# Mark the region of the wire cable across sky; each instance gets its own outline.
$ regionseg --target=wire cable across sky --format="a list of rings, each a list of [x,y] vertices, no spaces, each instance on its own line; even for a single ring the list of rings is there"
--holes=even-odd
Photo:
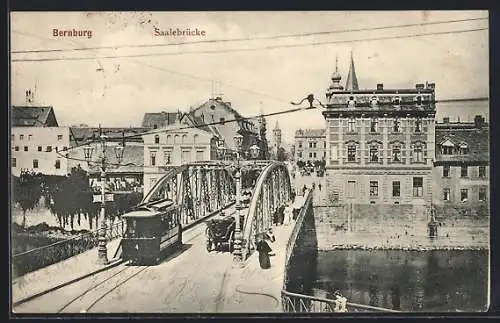
[[[247,37],[223,39],[205,40],[186,42],[159,44],[135,44],[108,46],[86,47],[63,49],[28,50],[24,50],[12,51],[13,54],[40,53],[62,52],[79,51],[114,49],[125,48],[145,48],[177,46],[214,43],[241,42],[260,40],[271,40],[293,38],[335,34],[368,31],[415,27],[431,25],[448,24],[452,23],[467,22],[483,20],[487,20],[489,17],[480,17],[476,18],[472,18],[451,20],[439,21],[433,21],[418,23],[406,24],[369,27],[350,29],[344,29],[328,31],[313,32],[284,35],[277,35],[253,37]],[[22,34],[24,33],[14,30],[12,32]]]

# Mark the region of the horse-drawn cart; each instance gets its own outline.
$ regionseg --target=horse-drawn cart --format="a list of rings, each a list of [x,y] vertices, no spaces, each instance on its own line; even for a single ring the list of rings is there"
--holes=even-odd
[[[206,236],[206,245],[207,251],[217,250],[221,250],[225,249],[232,253],[234,245],[234,235],[236,226],[236,222],[234,216],[224,216],[213,219],[206,221],[207,227],[205,232]]]

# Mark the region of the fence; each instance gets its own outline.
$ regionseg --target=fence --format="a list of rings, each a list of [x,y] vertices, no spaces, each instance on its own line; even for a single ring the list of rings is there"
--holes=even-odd
[[[89,250],[97,246],[98,242],[98,233],[101,229],[92,231],[42,247],[29,250],[12,256],[12,266],[13,278],[41,268],[48,266]],[[122,236],[125,230],[125,221],[119,221],[106,228],[106,242]]]
[[[283,290],[281,293],[283,312],[301,313],[308,312],[327,312],[331,313],[338,312],[371,312],[398,313],[399,311],[383,308],[347,302],[345,310],[343,310],[343,306],[336,300],[329,299],[293,293]]]

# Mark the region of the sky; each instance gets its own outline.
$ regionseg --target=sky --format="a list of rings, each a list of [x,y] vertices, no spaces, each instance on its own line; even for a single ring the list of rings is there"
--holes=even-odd
[[[484,28],[488,27],[488,19],[442,24],[420,25],[411,27],[373,30],[375,27],[488,17],[487,11],[382,11],[322,12],[133,12],[66,13],[11,12],[11,51],[59,49],[118,46],[110,49],[40,53],[11,53],[11,104],[19,105],[25,104],[25,91],[36,87],[35,104],[53,106],[60,125],[80,124],[114,126],[140,126],[144,112],[187,110],[200,105],[213,95],[220,95],[244,116],[256,116],[262,110],[267,113],[292,109],[291,101],[298,101],[310,93],[323,102],[338,56],[338,67],[345,83],[352,51],[360,88],[375,88],[377,83],[384,83],[384,88],[413,88],[416,83],[436,82],[436,99],[489,97],[489,61],[488,30],[460,33],[368,41],[364,39]],[[267,118],[269,133],[278,120],[285,142],[291,142],[296,128],[324,128],[324,120],[320,110],[310,110]],[[178,29],[205,30],[205,36],[156,36],[153,28],[163,31]],[[185,42],[218,40],[244,37],[251,40],[235,42],[213,42],[176,46],[122,47],[128,45],[172,44]],[[52,30],[91,30],[92,37],[55,37]],[[254,39],[283,35],[339,31],[345,32],[273,39]],[[105,57],[137,54],[157,55],[138,57]],[[16,61],[14,60],[56,58],[51,61]],[[72,57],[87,57],[87,60],[67,60]],[[364,31],[344,31],[367,27]]]

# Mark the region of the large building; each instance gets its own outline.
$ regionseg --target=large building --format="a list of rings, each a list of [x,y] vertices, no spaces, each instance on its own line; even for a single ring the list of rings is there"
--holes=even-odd
[[[441,123],[436,124],[436,138],[435,147],[436,155],[434,163],[434,173],[433,180],[434,186],[433,203],[437,208],[442,207],[448,211],[454,213],[468,210],[480,210],[482,205],[484,210],[488,210],[489,198],[489,166],[490,160],[488,142],[489,144],[489,128],[482,116],[476,116],[473,122],[450,122],[446,119]]]
[[[219,139],[206,126],[187,128],[191,121],[187,120],[188,115],[178,116],[177,122],[162,128],[156,133],[150,133],[143,136],[144,146],[144,189],[146,193],[166,171],[170,167],[198,161],[207,161],[217,159],[217,146]]]
[[[432,172],[434,155],[435,121],[435,88],[433,83],[419,84],[409,89],[384,89],[383,84],[378,84],[375,89],[360,90],[354,69],[354,61],[351,55],[349,76],[345,89],[340,83],[341,77],[337,69],[331,78],[332,83],[326,93],[327,107],[323,112],[326,122],[326,138],[327,146],[326,157],[329,186],[341,203],[374,204],[409,204],[430,205],[432,194]]]
[[[325,129],[300,129],[295,132],[295,158],[306,162],[309,161],[312,163],[316,160],[321,160],[326,159],[326,148],[327,146],[326,133]]]
[[[57,121],[53,108],[49,106],[45,107],[29,106],[12,106],[11,140],[11,167],[13,175],[18,176],[22,170],[27,170],[49,175],[66,175],[69,170],[68,160],[64,156],[65,152],[70,145],[70,135],[68,127],[59,127]]]

